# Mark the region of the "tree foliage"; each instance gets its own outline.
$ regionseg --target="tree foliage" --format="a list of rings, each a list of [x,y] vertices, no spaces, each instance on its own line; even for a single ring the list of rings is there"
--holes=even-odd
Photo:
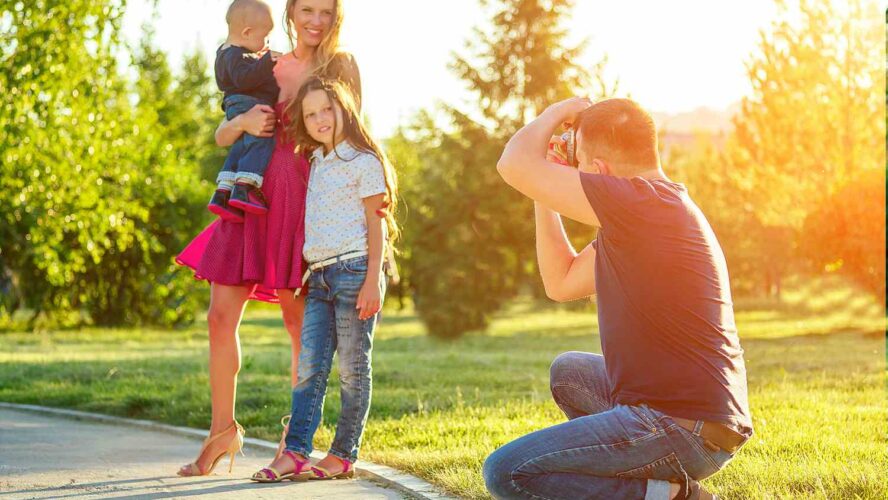
[[[482,9],[493,10],[489,28],[475,27],[471,38],[465,41],[466,55],[455,54],[450,67],[476,95],[479,108],[484,117],[506,130],[515,130],[539,114],[550,104],[571,95],[578,89],[586,87],[590,80],[590,71],[576,63],[586,47],[586,41],[572,47],[566,44],[567,32],[563,25],[573,9],[573,0],[481,0]]]
[[[781,278],[785,273],[827,269],[845,273],[878,294],[884,294],[884,259],[884,234],[885,96],[884,32],[874,3],[863,0],[815,2],[806,0],[791,4],[783,2],[777,19],[761,35],[758,48],[747,65],[752,90],[735,119],[735,129],[722,153],[703,146],[676,156],[669,167],[681,167],[695,199],[703,206],[725,248],[735,283],[743,283],[748,291],[779,293]]]
[[[80,312],[95,324],[177,323],[191,319],[194,305],[186,304],[191,280],[173,273],[171,257],[201,226],[201,207],[207,189],[201,185],[195,166],[180,158],[175,151],[193,147],[194,140],[181,135],[180,121],[188,119],[174,97],[174,81],[164,57],[143,46],[137,58],[138,79],[130,83],[117,62],[125,53],[119,30],[125,6],[124,1],[39,0],[31,2],[2,1],[0,67],[0,196],[0,254],[14,294],[22,299],[16,304],[34,311],[34,319]]]
[[[532,204],[502,183],[494,167],[508,138],[529,119],[550,104],[579,92],[588,93],[594,75],[577,61],[585,45],[568,46],[563,23],[573,7],[571,0],[505,0],[480,2],[490,14],[490,28],[478,28],[466,45],[467,56],[455,54],[451,68],[474,94],[477,108],[464,112],[451,106],[442,109],[447,125],[441,126],[430,114],[422,115],[410,129],[402,131],[400,140],[415,144],[418,165],[405,199],[412,208],[405,221],[406,233],[415,235],[406,265],[417,308],[432,335],[450,338],[458,337],[467,331],[486,328],[493,314],[530,282],[540,289],[535,266]],[[600,83],[600,65],[593,72]]]
[[[802,246],[816,271],[824,270],[843,273],[859,284],[862,288],[871,292],[884,304],[886,288],[885,218],[885,171],[871,169],[863,172],[830,195],[826,202],[815,210],[807,219],[803,233]]]
[[[882,92],[885,87],[883,30],[875,4],[864,0],[853,0],[846,2],[801,0],[796,9],[784,3],[779,17],[761,37],[758,51],[748,64],[748,73],[753,90],[736,119],[734,158],[737,164],[737,176],[748,188],[744,194],[756,204],[756,213],[764,224],[800,227],[809,213],[850,179],[869,169],[881,169],[884,162],[884,129]]]

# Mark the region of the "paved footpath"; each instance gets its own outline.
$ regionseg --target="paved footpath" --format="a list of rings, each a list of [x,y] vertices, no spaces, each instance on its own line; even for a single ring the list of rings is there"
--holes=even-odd
[[[85,500],[98,498],[135,499],[187,498],[200,497],[228,499],[359,499],[376,500],[405,498],[399,492],[381,487],[367,480],[312,481],[300,483],[259,484],[246,480],[252,473],[266,465],[271,456],[269,452],[257,453],[245,448],[246,457],[238,455],[232,473],[228,475],[228,457],[224,458],[211,476],[196,478],[180,478],[175,474],[179,466],[193,460],[201,445],[199,440],[124,426],[107,425],[0,409],[0,500],[34,498],[66,498]]]

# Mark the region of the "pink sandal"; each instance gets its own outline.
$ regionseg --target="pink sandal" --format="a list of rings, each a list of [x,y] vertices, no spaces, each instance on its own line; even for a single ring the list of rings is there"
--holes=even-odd
[[[264,483],[277,483],[286,480],[299,482],[309,480],[313,474],[313,471],[308,460],[300,460],[295,453],[289,450],[286,450],[281,454],[291,459],[294,463],[296,467],[293,472],[281,474],[270,466],[262,469],[254,474],[250,479],[257,482]]]
[[[338,459],[343,463],[343,469],[340,473],[332,474],[323,468],[316,465],[311,467],[312,476],[309,478],[312,480],[322,480],[345,479],[350,479],[354,477],[354,473],[353,464],[347,460],[336,457]]]

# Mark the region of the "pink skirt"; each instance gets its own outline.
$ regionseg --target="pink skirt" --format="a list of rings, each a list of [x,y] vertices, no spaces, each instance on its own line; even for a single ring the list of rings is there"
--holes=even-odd
[[[223,285],[251,287],[250,299],[278,303],[277,290],[283,289],[292,290],[301,287],[301,280],[305,267],[302,256],[305,236],[304,221],[309,164],[305,157],[296,157],[294,144],[286,142],[279,119],[275,149],[265,174],[262,189],[268,203],[268,213],[262,216],[246,213],[242,224],[217,219],[192,240],[176,258],[177,264],[193,268],[196,278]],[[282,115],[284,103],[279,103],[275,108],[280,119]]]

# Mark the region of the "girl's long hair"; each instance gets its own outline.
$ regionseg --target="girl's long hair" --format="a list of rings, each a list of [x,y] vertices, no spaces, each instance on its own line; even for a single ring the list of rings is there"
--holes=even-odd
[[[339,38],[344,15],[340,0],[334,0],[333,21],[323,39],[315,51],[311,68],[313,74],[320,75],[327,74],[330,65],[339,51]],[[291,14],[300,0],[287,0],[283,23],[289,40],[291,45],[291,49],[295,49],[297,41],[296,27],[291,20],[292,18]]]
[[[324,146],[309,135],[303,117],[303,101],[310,92],[319,90],[325,92],[331,103],[339,106],[342,111],[344,140],[349,142],[358,151],[375,155],[382,164],[386,188],[385,202],[388,206],[384,207],[386,225],[388,230],[388,243],[392,249],[400,234],[400,230],[395,219],[398,202],[397,176],[395,170],[382,149],[367,131],[357,107],[354,95],[345,84],[337,80],[324,79],[313,75],[303,84],[295,98],[287,108],[289,122],[285,130],[288,137],[296,146],[297,154],[302,154],[308,157],[316,148]],[[338,127],[334,112],[334,133]],[[340,158],[346,162],[354,158]]]

